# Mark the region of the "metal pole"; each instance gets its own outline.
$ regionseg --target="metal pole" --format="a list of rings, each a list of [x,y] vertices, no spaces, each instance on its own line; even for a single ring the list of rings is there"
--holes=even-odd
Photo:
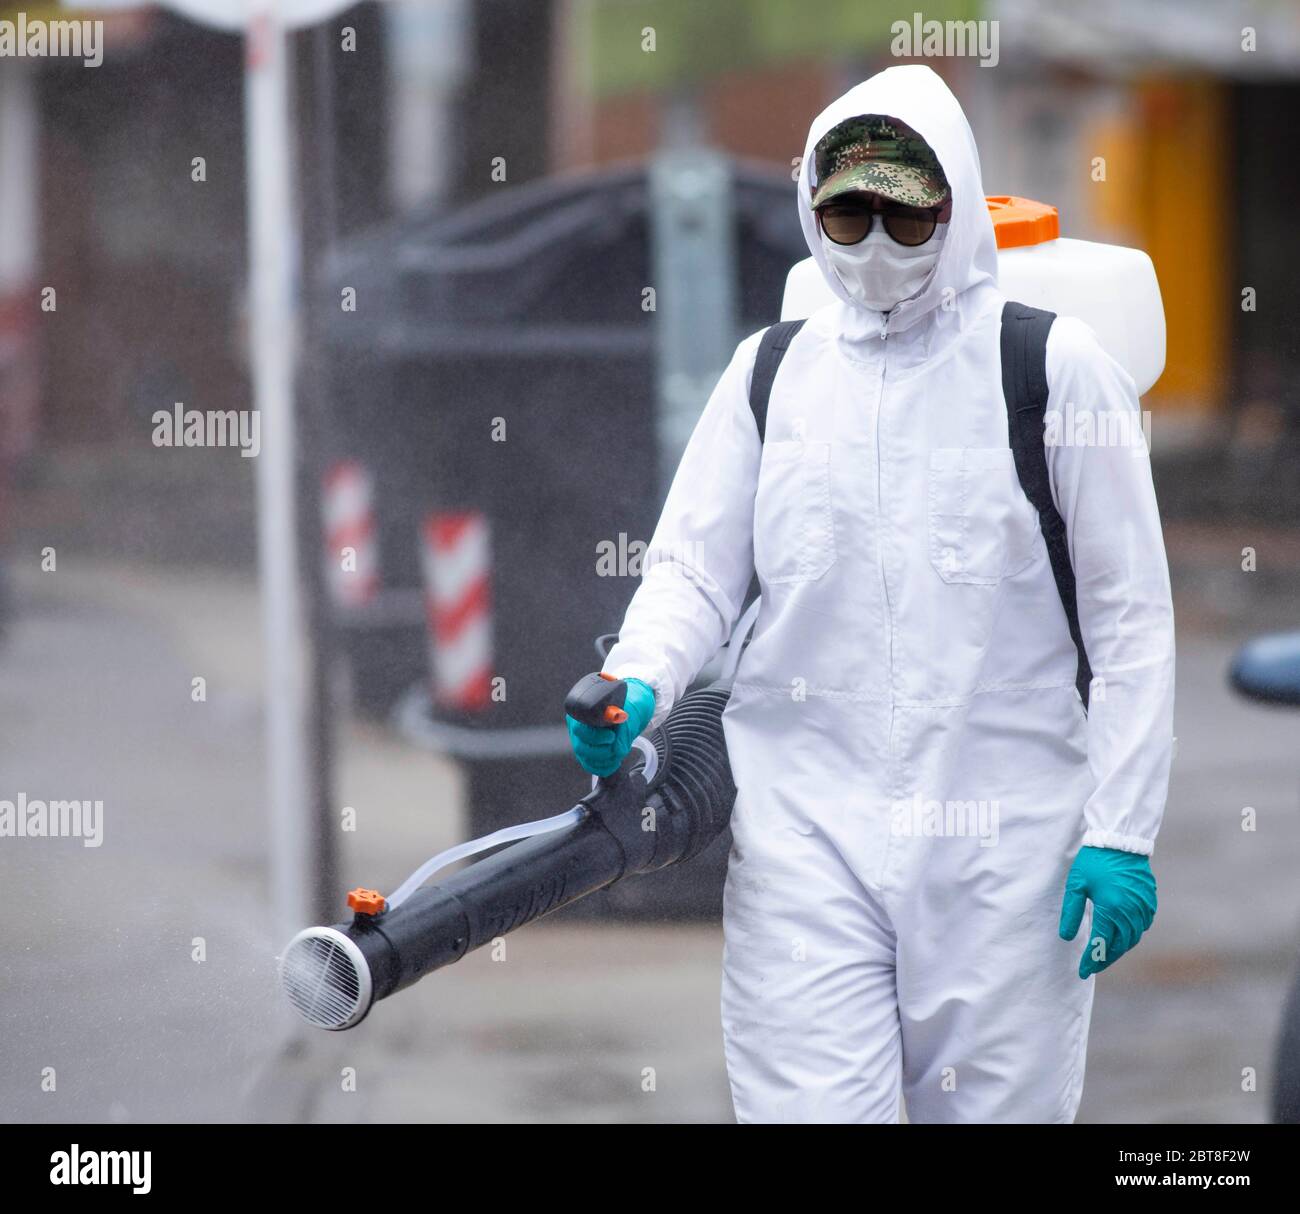
[[[311,160],[300,163],[301,173],[311,184],[304,197],[305,247],[314,251],[311,258],[304,252],[303,278],[314,283],[312,306],[303,308],[304,342],[309,357],[303,367],[298,460],[302,580],[307,593],[306,613],[311,667],[310,695],[306,706],[311,745],[310,804],[316,849],[309,881],[313,921],[327,924],[338,914],[341,900],[337,818],[334,800],[334,719],[337,700],[338,636],[322,558],[324,550],[321,494],[331,407],[324,306],[320,298],[321,267],[337,240],[337,125],[335,119],[334,60],[336,32],[324,23],[311,32]],[[317,171],[309,177],[311,163]]]
[[[308,698],[311,684],[296,532],[294,386],[298,256],[298,233],[292,201],[292,151],[289,124],[289,64],[285,32],[275,0],[261,0],[247,30],[245,87],[250,258],[250,339],[254,406],[261,415],[262,449],[256,462],[259,527],[259,562],[263,622],[272,909],[276,940],[286,939],[312,920],[311,876],[315,866],[316,839],[312,820]]]
[[[652,160],[649,178],[652,258],[656,288],[655,341],[656,358],[658,465],[661,495],[665,497],[691,434],[718,377],[729,361],[736,339],[738,296],[731,173],[727,158],[710,148],[690,145],[666,148]]]

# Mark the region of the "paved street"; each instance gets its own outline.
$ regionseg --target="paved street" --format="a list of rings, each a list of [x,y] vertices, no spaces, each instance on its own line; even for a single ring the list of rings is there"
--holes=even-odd
[[[60,573],[17,572],[18,622],[0,654],[0,795],[104,800],[104,845],[89,849],[72,840],[0,840],[7,928],[0,940],[0,1109],[6,1120],[175,1119],[719,1121],[730,1117],[717,1020],[721,933],[715,926],[536,925],[509,937],[504,961],[480,953],[382,1004],[357,1032],[298,1035],[278,996],[265,902],[258,615],[253,583],[226,575],[165,573],[60,560]],[[1296,601],[1292,580],[1249,593],[1198,566],[1233,548],[1190,545],[1180,602],[1178,754],[1171,804],[1156,860],[1162,906],[1154,935],[1100,983],[1082,1120],[1254,1122],[1265,1118],[1273,1036],[1300,934],[1300,715],[1245,706],[1227,693],[1222,676],[1237,635],[1278,620],[1281,603]],[[348,725],[341,738],[340,803],[357,807],[360,826],[345,859],[345,884],[395,884],[418,860],[462,836],[458,771],[372,726]],[[193,677],[207,678],[207,702],[190,701]],[[1259,1092],[1242,1091],[1244,1067],[1258,1068]],[[1243,834],[1241,813],[1255,808],[1259,829]],[[344,1091],[344,1068],[356,1068],[355,1091]],[[199,937],[207,959],[191,959]]]

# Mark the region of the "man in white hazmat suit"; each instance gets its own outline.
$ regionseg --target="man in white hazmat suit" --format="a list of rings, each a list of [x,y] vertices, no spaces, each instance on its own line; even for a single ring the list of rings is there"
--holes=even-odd
[[[761,334],[743,340],[704,409],[674,480],[606,673],[629,682],[629,723],[617,730],[574,732],[575,750],[592,771],[622,757],[636,732],[659,722],[735,626],[754,570],[763,602],[723,720],[737,792],[726,893],[722,1008],[726,1061],[739,1120],[896,1122],[901,1092],[913,1122],[1072,1121],[1081,1095],[1094,974],[1135,943],[1156,910],[1148,860],[1164,809],[1172,744],[1173,626],[1167,568],[1145,446],[1047,445],[1046,459],[1077,585],[1077,619],[1094,677],[1088,710],[1076,688],[1076,654],[1036,513],[1017,479],[1002,383],[996,249],[972,133],[956,99],[930,68],[904,65],[879,73],[834,102],[811,124],[798,186],[798,210],[809,248],[839,301],[814,313],[793,339],[774,379],[762,438],[747,396]],[[1048,412],[1138,415],[1135,385],[1080,320],[1058,317],[1047,340]],[[861,167],[892,156],[901,169],[873,176]],[[1087,905],[1088,937],[1076,940]]]

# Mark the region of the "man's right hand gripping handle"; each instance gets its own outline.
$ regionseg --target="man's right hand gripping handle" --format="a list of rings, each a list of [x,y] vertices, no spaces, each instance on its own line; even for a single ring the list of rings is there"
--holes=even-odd
[[[647,726],[654,714],[655,700],[653,688],[637,678],[619,680],[601,673],[593,673],[578,681],[565,699],[566,721],[574,754],[583,768],[594,776],[607,777],[616,772],[631,749],[634,740]]]

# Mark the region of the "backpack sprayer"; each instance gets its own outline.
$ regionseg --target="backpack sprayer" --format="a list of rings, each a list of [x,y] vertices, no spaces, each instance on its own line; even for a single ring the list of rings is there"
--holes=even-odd
[[[1101,345],[1132,377],[1140,397],[1159,380],[1166,358],[1166,324],[1158,281],[1150,257],[1142,250],[1060,236],[1059,214],[1054,205],[1014,195],[991,195],[985,199],[994,228],[997,250],[999,288],[1008,299],[1085,321],[1095,332]],[[836,299],[812,256],[795,264],[787,275],[781,320],[805,318]]]
[[[376,1000],[383,999],[488,942],[629,875],[647,872],[693,858],[727,826],[736,796],[721,725],[735,665],[730,666],[720,681],[686,694],[651,735],[640,737],[621,769],[608,778],[594,778],[592,791],[564,814],[504,829],[445,851],[421,866],[389,897],[361,888],[347,894],[353,921],[301,931],[285,948],[280,967],[283,990],[297,1011],[315,1027],[339,1031],[360,1023]],[[566,712],[587,724],[605,727],[620,721],[627,683],[592,674],[579,681],[566,700]],[[500,851],[432,885],[424,882],[447,865],[499,846]]]

